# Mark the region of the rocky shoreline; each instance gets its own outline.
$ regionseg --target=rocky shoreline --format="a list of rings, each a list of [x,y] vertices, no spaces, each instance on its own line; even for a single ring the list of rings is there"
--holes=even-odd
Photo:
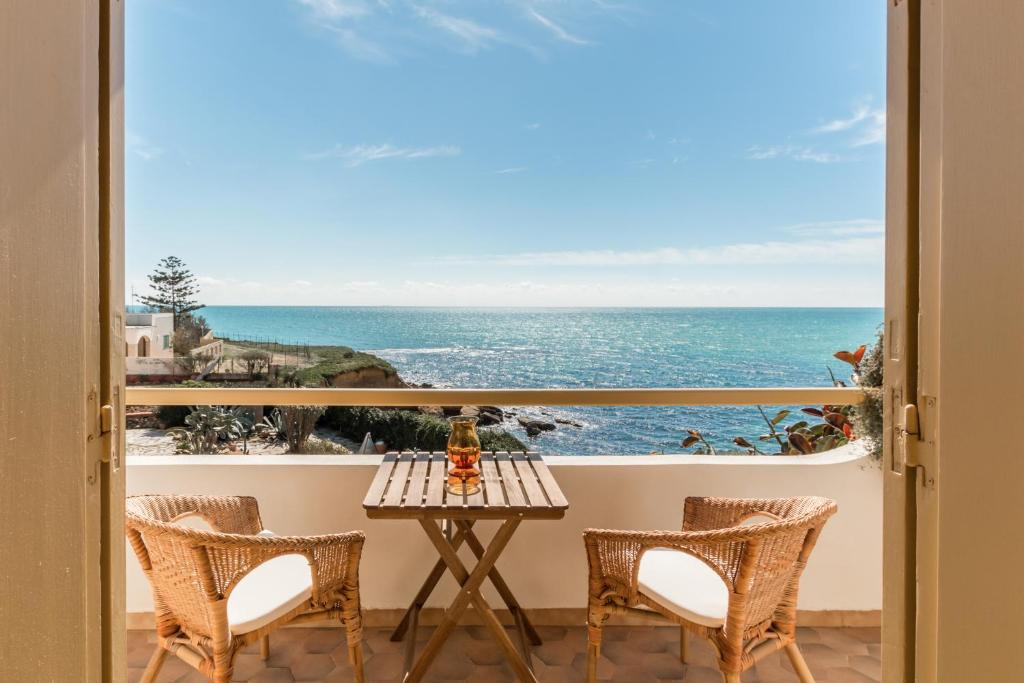
[[[584,425],[568,416],[554,415],[541,407],[453,406],[424,405],[413,408],[389,408],[371,409],[367,415],[339,417],[337,413],[353,410],[340,408],[322,418],[311,441],[314,445],[321,442],[326,453],[353,451],[367,432],[384,441],[386,447],[401,449],[410,447],[410,438],[420,448],[427,441],[430,449],[442,448],[448,436],[437,433],[439,429],[448,429],[447,418],[459,415],[477,417],[481,438],[500,450],[526,450],[526,444],[516,438],[515,431],[533,441],[546,433],[567,427],[582,429]],[[354,388],[434,388],[428,384],[417,385],[403,380],[398,370],[388,362],[374,355],[339,346],[310,347],[307,362],[301,365],[285,364],[294,359],[278,350],[272,351],[283,363],[268,363],[264,373],[249,377],[238,377],[233,373],[210,376],[206,382],[188,381],[193,388],[224,386],[287,386],[298,379],[300,385]],[[166,454],[175,450],[175,442],[169,430],[183,426],[189,408],[150,406],[127,406],[128,453],[141,455]],[[279,452],[279,446],[254,442],[246,444],[247,452],[267,454]],[[256,407],[256,422],[262,420],[272,407]],[[223,452],[233,453],[240,452],[236,444],[226,444]]]

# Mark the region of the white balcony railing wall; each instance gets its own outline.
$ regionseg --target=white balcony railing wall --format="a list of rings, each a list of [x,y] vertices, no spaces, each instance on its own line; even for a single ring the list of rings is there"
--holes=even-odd
[[[769,497],[814,494],[836,499],[840,511],[825,528],[802,582],[799,608],[810,613],[821,613],[821,624],[849,618],[854,623],[876,623],[881,606],[882,492],[880,469],[855,444],[812,456],[700,456],[696,455],[545,457],[571,505],[564,521],[524,524],[499,563],[515,594],[531,597],[525,607],[566,616],[586,606],[586,561],[581,535],[584,528],[679,529],[685,496]],[[437,556],[424,535],[401,521],[367,520],[360,505],[381,456],[276,456],[129,456],[127,493],[247,494],[259,499],[264,523],[279,534],[314,534],[361,528],[368,536],[361,569],[364,606],[371,611],[404,609]],[[493,390],[353,389],[196,389],[132,387],[127,390],[127,404],[331,405],[787,405],[854,404],[862,400],[862,392],[854,388],[637,389],[515,389]],[[143,627],[152,605],[149,588],[132,557],[128,559],[127,613]],[[430,601],[440,607],[449,602],[456,585],[448,579]],[[810,626],[816,617],[808,613],[802,621]]]

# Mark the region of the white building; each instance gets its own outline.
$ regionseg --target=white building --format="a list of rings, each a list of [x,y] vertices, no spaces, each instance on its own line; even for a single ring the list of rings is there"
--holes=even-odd
[[[190,351],[188,355],[197,358],[198,362],[188,363],[176,362],[173,347],[173,313],[126,313],[125,336],[126,376],[131,377],[162,375],[189,375],[194,372],[203,375],[213,370],[220,362],[224,344],[209,332],[200,339],[198,347]]]
[[[125,328],[125,354],[127,358],[139,357],[173,358],[173,313],[127,313]]]

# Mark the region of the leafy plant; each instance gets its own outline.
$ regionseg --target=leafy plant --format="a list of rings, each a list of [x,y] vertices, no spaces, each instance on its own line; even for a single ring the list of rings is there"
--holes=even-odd
[[[879,330],[875,344],[861,360],[858,365],[858,384],[864,392],[865,398],[862,403],[854,407],[851,416],[858,434],[864,438],[871,456],[880,461],[882,456],[883,442],[883,399],[884,333]]]
[[[321,406],[282,406],[274,410],[288,445],[290,453],[303,453],[307,442],[315,428],[317,421],[325,414],[325,408]]]
[[[245,437],[252,428],[252,420],[248,410],[240,407],[194,406],[185,420],[185,426],[169,430],[176,441],[176,450],[180,453],[214,453],[220,448],[221,444]]]
[[[805,416],[792,423],[784,424],[793,411],[783,409],[770,418],[761,406],[757,408],[768,429],[754,441],[774,445],[777,454],[790,455],[802,455],[827,451],[844,445],[857,438],[854,425],[869,439],[873,455],[880,453],[881,433],[882,334],[868,355],[866,346],[862,345],[853,351],[839,351],[834,354],[835,358],[850,365],[853,371],[851,381],[865,389],[866,400],[861,406],[836,406],[806,407],[799,410]],[[698,429],[689,429],[681,444],[685,448],[694,448],[694,453],[716,454],[715,448]],[[750,454],[764,454],[765,450],[743,436],[735,436],[732,442]],[[836,378],[831,368],[827,368],[835,386],[847,386],[846,381]]]
[[[276,409],[263,418],[262,422],[255,425],[254,430],[260,437],[271,441],[284,440],[285,436],[283,416],[280,411]]]
[[[717,453],[714,447],[703,435],[699,430],[693,429],[688,429],[688,436],[684,438],[681,445],[685,448],[697,446],[697,448],[694,452],[700,454],[708,454],[715,455]]]

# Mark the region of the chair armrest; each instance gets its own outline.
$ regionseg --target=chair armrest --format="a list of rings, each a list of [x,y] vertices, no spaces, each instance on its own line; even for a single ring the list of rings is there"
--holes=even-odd
[[[312,576],[312,602],[326,608],[353,598],[358,599],[358,569],[364,537],[362,532],[314,536],[265,536],[192,532],[199,546],[204,549],[209,561],[214,585],[209,588],[213,598],[220,596],[226,597],[242,578],[260,564],[279,556],[297,554],[305,556],[310,564]]]
[[[748,534],[731,529],[727,532],[712,531],[708,532],[634,531],[586,529],[583,534],[588,556],[590,600],[594,603],[613,603],[632,607],[638,604],[638,575],[640,559],[645,551],[654,548],[668,548],[686,552],[702,560],[718,573],[732,593],[739,562]]]

